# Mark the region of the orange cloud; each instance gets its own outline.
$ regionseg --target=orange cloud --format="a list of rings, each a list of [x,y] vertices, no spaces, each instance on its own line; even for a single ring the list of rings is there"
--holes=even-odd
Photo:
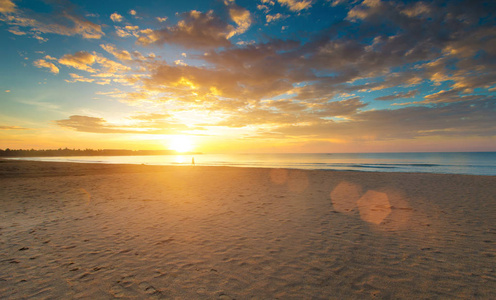
[[[59,68],[52,63],[47,61],[43,59],[39,59],[33,62],[34,65],[39,68],[47,68],[49,69],[51,73],[58,74],[59,72]]]
[[[77,82],[88,82],[86,83],[94,82],[95,80],[90,78],[86,78],[77,74],[71,73],[69,74],[72,79],[70,80],[66,80],[64,81],[72,83]]]
[[[1,0],[0,3],[0,13],[5,14],[14,13],[16,10],[16,5],[10,0]]]
[[[195,10],[181,14],[182,19],[174,26],[168,27],[164,29],[157,30],[147,29],[141,31],[137,43],[142,45],[170,43],[174,44],[178,44],[187,48],[207,48],[227,46],[230,45],[229,39],[231,32],[235,31],[235,28],[222,20],[211,11],[204,13]],[[246,15],[236,15],[238,21],[246,25]]]
[[[249,11],[241,7],[240,7],[233,3],[234,4],[230,4],[229,13],[230,16],[232,20],[236,23],[237,27],[237,28],[232,31],[228,34],[227,38],[229,38],[235,35],[241,34],[247,31],[250,26],[252,22],[251,15]]]
[[[110,19],[114,22],[122,22],[123,20],[123,16],[115,12],[116,13],[111,14]]]
[[[15,28],[14,34],[19,35],[23,32],[18,28],[23,27],[30,28],[26,33],[40,40],[47,40],[39,35],[41,33],[49,33],[69,36],[76,35],[80,35],[84,38],[89,39],[98,39],[105,35],[100,25],[95,24],[75,12],[75,6],[69,6],[63,7],[60,5],[54,5],[54,9],[52,13],[48,15],[44,15],[16,9],[12,2],[8,0],[4,0],[0,7],[4,14],[7,14],[4,21]]]
[[[26,128],[18,126],[10,126],[0,125],[0,130],[29,130],[29,128]]]
[[[111,44],[101,44],[100,46],[106,51],[110,53],[120,60],[126,61],[127,60],[132,60],[131,55],[128,51],[124,50],[120,50],[116,49],[115,45]]]
[[[89,53],[85,51],[79,51],[74,54],[67,54],[58,60],[59,63],[68,66],[81,70],[86,71],[91,73],[95,73],[97,71],[89,66],[93,65],[95,63],[96,59],[95,55]]]
[[[282,19],[286,18],[288,16],[283,15],[279,13],[275,13],[277,14],[271,15],[267,14],[266,16],[266,20],[268,24],[269,23]]]
[[[141,122],[130,125],[122,125],[112,124],[108,122],[103,118],[78,115],[71,115],[68,119],[58,120],[54,121],[57,125],[75,130],[80,132],[99,133],[143,134],[167,134],[174,133],[180,130],[189,129],[184,125],[180,124],[176,124],[167,120],[169,116],[160,114],[152,114],[146,115],[137,116],[132,118]]]
[[[126,72],[131,70],[131,68],[106,58],[96,53],[89,53],[85,51],[79,51],[73,54],[66,54],[58,60],[59,63],[73,68],[91,73],[95,77],[106,77],[119,78],[121,77],[121,73]],[[130,54],[126,51],[122,52],[115,49],[114,45],[103,45],[102,47],[107,50],[113,52],[118,56],[126,58],[126,52],[130,56]],[[110,80],[102,80],[94,82],[98,84],[109,84]],[[72,77],[77,81],[82,81],[77,78]]]
[[[292,11],[299,11],[307,9],[311,7],[312,5],[312,1],[310,0],[277,0],[281,5],[285,5],[286,6]]]

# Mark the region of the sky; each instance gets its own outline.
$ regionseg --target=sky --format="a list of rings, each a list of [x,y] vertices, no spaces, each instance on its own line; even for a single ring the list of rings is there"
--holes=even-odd
[[[0,148],[23,149],[85,148],[102,149],[168,149],[197,151],[207,153],[302,152],[311,153],[354,152],[415,152],[496,151],[496,1],[276,0],[121,1],[65,0],[0,0]]]

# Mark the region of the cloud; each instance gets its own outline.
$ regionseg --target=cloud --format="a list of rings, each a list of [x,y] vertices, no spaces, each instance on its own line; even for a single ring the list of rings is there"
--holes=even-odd
[[[361,102],[359,98],[350,99],[337,101],[330,101],[323,103],[311,103],[286,99],[288,100],[270,100],[264,101],[260,105],[240,106],[233,109],[228,109],[225,111],[230,117],[216,124],[218,126],[224,126],[237,128],[242,127],[261,126],[265,126],[277,132],[280,128],[286,128],[300,125],[304,127],[318,123],[327,122],[327,118],[338,117],[348,117],[358,114],[361,108],[367,107],[367,104]]]
[[[298,11],[305,10],[311,7],[312,5],[312,0],[277,0],[280,4],[286,6],[292,11]]]
[[[132,26],[128,25],[126,26],[114,26],[115,29],[115,33],[120,37],[124,38],[132,36],[139,38],[140,36],[139,26]]]
[[[138,122],[133,125],[138,128],[143,128],[148,130],[152,133],[159,133],[155,130],[158,128],[164,129],[168,132],[172,132],[175,130],[186,130],[193,129],[183,124],[180,124],[171,114],[165,113],[142,113],[135,115],[131,116],[128,118]],[[199,129],[199,127],[195,127],[194,129]]]
[[[95,133],[137,133],[134,131],[123,129],[107,123],[105,119],[96,117],[83,116],[79,115],[73,115],[68,118],[70,119],[59,120],[55,121],[57,125],[68,128],[73,129],[77,131]]]
[[[128,25],[124,27],[125,29],[129,31],[134,31],[132,32],[137,31],[139,30],[139,26],[134,26]]]
[[[110,84],[113,79],[121,79],[123,74],[131,70],[131,68],[122,64],[106,58],[95,52],[91,53],[84,51],[79,51],[73,54],[67,54],[61,57],[58,62],[63,65],[91,73],[91,76],[99,79],[94,81],[97,84],[103,85]],[[108,43],[108,45],[102,45],[102,48],[109,51],[110,53],[115,52],[116,57],[118,56],[124,59],[130,58],[131,55],[125,51],[123,52],[114,48],[116,47]],[[68,82],[76,82],[80,81],[87,82],[91,81],[86,78],[82,77],[76,77],[75,75],[71,75],[72,80],[65,80]]]
[[[236,23],[237,27],[236,29],[232,31],[228,34],[227,38],[229,38],[235,35],[241,34],[247,31],[250,26],[252,22],[251,15],[249,11],[232,3],[229,8],[229,14],[231,19]]]
[[[328,120],[323,120],[306,125],[281,127],[278,131],[285,135],[300,136],[312,135],[316,138],[336,138],[350,141],[366,141],[370,140],[377,141],[404,139],[412,139],[431,136],[457,137],[476,136],[496,136],[496,122],[492,119],[496,109],[494,98],[469,102],[461,102],[431,107],[410,107],[392,110],[369,110],[353,115],[346,120],[339,122]]]
[[[329,101],[324,103],[320,103],[312,105],[312,114],[317,115],[323,117],[342,117],[354,115],[358,113],[360,109],[366,107],[367,105],[366,103],[362,102],[360,98],[357,97],[355,98],[338,101]]]
[[[180,45],[189,48],[196,48],[200,49],[221,47],[230,45],[228,38],[232,36],[232,32],[237,32],[234,27],[221,19],[211,11],[204,13],[194,10],[180,15],[182,19],[176,25],[157,30],[147,29],[141,31],[137,43],[141,45],[158,44],[170,43]],[[237,20],[242,23],[245,15],[236,15]]]
[[[123,61],[131,60],[132,58],[130,53],[126,50],[120,50],[116,49],[115,45],[111,44],[101,44],[100,46],[106,51],[110,53],[120,60]]]
[[[282,40],[266,36],[258,41],[235,43],[230,40],[234,35],[248,32],[259,20],[247,10],[227,0],[224,14],[192,11],[178,15],[177,23],[165,22],[162,29],[143,29],[133,26],[114,26],[119,36],[137,36],[139,45],[170,44],[197,50],[187,54],[187,59],[171,56],[165,61],[160,56],[146,57],[138,52],[121,49],[107,42],[101,44],[102,49],[116,57],[119,62],[108,59],[95,52],[80,52],[65,55],[58,60],[58,64],[89,72],[84,76],[71,73],[69,82],[119,83],[127,87],[99,94],[131,105],[171,107],[171,115],[198,110],[209,116],[201,125],[217,128],[238,130],[252,137],[308,137],[317,139],[366,140],[412,139],[442,136],[495,136],[494,97],[490,94],[496,81],[496,39],[495,22],[490,12],[478,3],[461,2],[457,4],[430,2],[405,3],[368,0],[326,3],[326,7],[339,3],[346,16],[319,31],[308,33],[302,41],[296,36]],[[180,130],[180,121],[161,114],[130,118],[134,127],[111,124],[103,119],[81,116],[59,121],[67,127],[86,132],[134,132],[138,129],[154,133],[161,127]],[[313,5],[313,1],[283,1],[279,4],[302,12]],[[267,22],[272,22],[285,16],[275,13],[265,16]],[[397,99],[419,98],[420,89],[423,93],[420,101],[406,103]],[[271,9],[274,2],[258,2]],[[378,101],[390,101],[386,110]],[[306,7],[297,8],[296,3],[307,3]],[[45,57],[46,64],[52,62]],[[154,20],[150,24],[160,24]]]
[[[124,38],[132,36],[132,34],[125,30],[121,27],[117,26],[115,26],[116,31],[115,32],[119,37]]]
[[[239,65],[243,65],[242,57],[251,54],[241,52],[229,57],[217,56],[213,54],[209,55],[207,61],[223,67],[217,69],[193,66],[159,64],[154,65],[149,78],[143,80],[145,87],[150,90],[174,94],[177,99],[184,99],[184,101],[194,101],[201,99],[207,101],[222,97],[241,100],[275,96],[291,89],[292,85],[288,81],[279,64],[284,64],[284,61],[269,60],[250,61],[254,65],[248,69],[241,70]]]
[[[100,26],[88,20],[81,14],[77,12],[78,8],[70,2],[63,0],[52,2],[53,11],[49,14],[45,14],[37,13],[19,8],[12,8],[11,1],[3,0],[0,7],[7,14],[3,20],[15,29],[13,30],[18,36],[22,31],[18,28],[23,27],[30,29],[26,33],[40,40],[47,40],[39,35],[47,33],[63,35],[67,36],[80,35],[84,38],[89,39],[98,39],[105,35]]]
[[[118,125],[109,123],[103,118],[78,115],[71,115],[68,119],[56,120],[55,123],[60,126],[82,132],[94,133],[127,134],[168,134],[182,130],[188,129],[188,127],[180,124],[175,124],[167,120],[168,116],[167,115],[153,114],[148,115],[143,115],[129,118],[139,121],[131,126],[125,125]]]
[[[413,17],[426,16],[430,13],[432,9],[427,3],[423,2],[417,2],[402,10],[401,12],[409,17]]]
[[[451,103],[455,102],[472,101],[487,98],[487,96],[481,95],[463,95],[460,89],[452,89],[448,90],[443,90],[425,96],[423,101],[415,103],[418,104],[422,104],[443,103]]]
[[[166,98],[181,101],[203,101],[212,102],[230,98],[229,106],[239,100],[259,101],[278,96],[289,95],[296,100],[317,103],[325,103],[336,98],[339,94],[372,91],[401,86],[406,89],[430,80],[439,83],[453,81],[459,97],[469,89],[488,88],[495,74],[492,60],[481,57],[475,61],[475,52],[471,50],[460,56],[462,44],[475,44],[474,49],[480,45],[490,53],[490,44],[494,37],[489,24],[483,27],[464,27],[459,24],[436,25],[443,22],[446,11],[431,10],[431,19],[414,21],[404,11],[410,7],[375,1],[365,1],[349,10],[364,11],[356,14],[365,25],[344,20],[308,38],[308,42],[304,44],[289,40],[283,41],[273,40],[267,43],[241,44],[235,47],[207,51],[206,55],[195,55],[196,59],[203,60],[209,67],[170,65],[162,62],[149,67],[150,76],[143,80],[143,87],[162,95]],[[145,32],[157,42],[161,38],[165,41],[203,49],[201,45],[209,44],[207,48],[226,47],[229,43],[227,36],[232,29],[225,22],[216,33],[222,32],[222,42],[211,40],[200,43],[206,35],[195,35],[199,26],[193,24],[199,20],[220,20],[212,13],[189,12],[176,26],[167,28],[162,36],[151,29]],[[377,98],[379,100],[407,98],[416,95],[413,90]],[[458,32],[448,39],[443,36],[444,26],[449,26],[451,32]],[[447,66],[454,63],[449,56],[457,59],[458,71]],[[449,7],[453,15],[462,14],[461,9]],[[463,9],[463,15],[473,16],[472,9]],[[448,45],[453,48],[460,44],[455,54],[447,50]],[[367,84],[354,84],[358,80],[366,80]],[[384,27],[398,30],[385,33]],[[446,60],[438,60],[437,64],[431,62],[444,56]],[[357,32],[351,37],[347,36],[348,31]],[[191,31],[186,33],[180,29],[188,27]],[[181,32],[183,40],[179,42]]]
[[[111,13],[110,19],[114,22],[118,23],[123,21],[123,16],[115,12],[112,15]]]
[[[16,5],[10,0],[0,0],[0,13],[5,14],[14,13],[16,9]]]
[[[67,80],[67,79],[64,81],[71,83],[79,82],[83,82],[90,83],[95,81],[95,79],[90,78],[86,78],[77,74],[73,73],[70,73],[71,80]]]
[[[29,130],[29,128],[27,128],[16,126],[10,126],[0,125],[0,130]]]
[[[268,24],[269,23],[282,19],[287,18],[287,16],[279,13],[275,13],[277,14],[271,15],[267,14],[266,16],[266,20]]]
[[[268,13],[270,10],[270,9],[267,5],[263,5],[259,4],[258,6],[257,4],[257,9],[260,10],[264,11],[264,13]]]
[[[143,121],[152,121],[169,119],[171,116],[170,114],[158,113],[142,113],[129,117],[132,119]]]
[[[39,68],[48,68],[51,73],[58,74],[59,72],[59,68],[55,65],[54,64],[43,59],[39,59],[33,62],[34,66],[38,67]]]
[[[395,93],[391,95],[383,96],[375,98],[374,100],[387,101],[406,98],[411,98],[417,95],[418,95],[418,90],[412,90],[407,92],[401,93],[402,92]]]
[[[26,35],[27,35],[27,33],[23,31],[22,32],[18,26],[14,26],[10,28],[9,27],[8,31],[15,35],[21,36]]]
[[[125,72],[131,70],[131,68],[122,64],[116,62],[99,55],[94,54],[97,63],[102,67],[99,74],[94,74],[91,76],[96,76],[105,77],[114,76],[117,74],[115,73],[120,73]],[[101,74],[102,73],[105,73],[109,75],[105,75]]]
[[[61,64],[92,73],[97,71],[90,66],[94,64],[96,60],[96,56],[85,51],[79,51],[74,54],[66,54],[57,61]]]
[[[335,7],[336,6],[344,4],[349,2],[351,0],[328,0],[326,1],[331,2],[331,6]]]
[[[388,11],[390,9],[386,8],[390,5],[385,3],[380,0],[364,0],[361,4],[356,6],[348,12],[347,18],[351,20],[364,19],[374,16],[381,15],[385,15],[384,11]]]

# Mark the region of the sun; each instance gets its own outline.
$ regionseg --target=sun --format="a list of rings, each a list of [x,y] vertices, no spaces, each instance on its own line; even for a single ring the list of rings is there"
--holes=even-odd
[[[188,152],[193,150],[194,149],[194,145],[193,140],[190,136],[182,135],[174,135],[176,136],[171,136],[169,140],[169,149],[179,152]]]

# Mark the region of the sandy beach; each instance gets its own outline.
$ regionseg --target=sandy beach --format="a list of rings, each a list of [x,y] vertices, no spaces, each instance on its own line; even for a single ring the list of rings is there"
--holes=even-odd
[[[0,296],[4,299],[68,299],[72,298],[95,299],[376,299],[496,299],[496,176],[487,176],[323,171],[187,166],[180,167],[55,163],[2,160],[0,165]]]

